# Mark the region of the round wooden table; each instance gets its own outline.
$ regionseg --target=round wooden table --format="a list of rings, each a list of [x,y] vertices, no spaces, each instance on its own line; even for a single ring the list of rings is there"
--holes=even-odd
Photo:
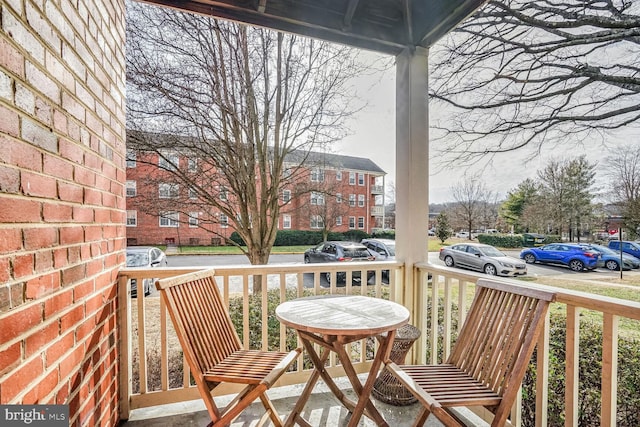
[[[332,392],[352,414],[347,425],[356,427],[363,413],[373,420],[380,426],[388,425],[374,406],[370,398],[376,375],[382,364],[389,356],[397,329],[409,321],[409,311],[401,305],[390,301],[362,296],[328,295],[296,299],[282,303],[276,309],[276,315],[281,323],[296,330],[314,366],[313,371],[302,394],[285,422],[285,426],[290,426],[296,423],[306,426],[310,424],[301,417],[302,410],[319,377],[323,379]],[[380,344],[376,352],[365,385],[361,383],[346,351],[343,345],[369,337],[376,337]],[[356,403],[347,398],[337,386],[325,369],[325,363],[331,351],[337,354],[358,399]],[[320,354],[316,353],[313,343],[323,347]]]

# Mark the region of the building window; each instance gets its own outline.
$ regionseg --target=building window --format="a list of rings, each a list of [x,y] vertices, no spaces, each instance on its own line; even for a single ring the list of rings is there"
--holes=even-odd
[[[197,158],[188,158],[187,163],[187,170],[192,173],[197,171]]]
[[[358,185],[360,186],[364,186],[365,182],[365,177],[363,173],[358,173]]]
[[[342,216],[338,216],[335,221],[337,227],[338,226],[342,226]]]
[[[365,206],[365,195],[361,195],[363,194],[359,195],[358,196],[358,206],[363,207]]]
[[[290,201],[291,199],[291,190],[283,190],[282,200],[284,204]]]
[[[137,211],[135,210],[128,210],[126,211],[127,219],[126,226],[129,227],[136,227],[137,225]]]
[[[160,214],[159,225],[161,227],[172,227],[177,228],[179,223],[179,213],[174,211],[167,211],[169,212],[164,212]]]
[[[162,169],[170,171],[174,171],[178,170],[179,162],[179,157],[177,153],[173,152],[160,152],[159,156],[159,160],[158,164],[160,169]]]
[[[337,181],[341,181],[342,179],[342,172],[343,171],[340,170],[336,171],[336,179]]]
[[[178,184],[170,183],[162,183],[160,184],[159,185],[159,198],[178,198],[179,186]]]
[[[135,197],[137,194],[137,182],[133,180],[127,180],[126,183],[126,196],[129,197]]]
[[[194,228],[198,227],[198,221],[199,213],[197,212],[189,212],[189,216],[188,221],[189,227]]]
[[[219,188],[219,196],[220,200],[224,201],[228,201],[228,192],[226,188],[227,187],[221,186]]]
[[[364,217],[358,217],[358,228],[360,229],[364,229]]]
[[[356,223],[356,218],[354,216],[350,216],[349,219],[349,229],[355,229]]]
[[[349,205],[353,207],[357,206],[356,205],[356,195],[354,194],[350,194],[349,197]]]
[[[341,193],[337,193],[336,196],[336,203],[342,203],[343,200],[342,195]]]
[[[189,190],[189,199],[197,199],[197,191],[193,188],[190,187]]]
[[[312,215],[311,218],[311,224],[310,224],[312,229],[322,229],[324,226],[323,218],[321,216],[317,215]]]
[[[283,172],[283,178],[289,178],[292,174],[291,168],[285,168]]]
[[[127,150],[126,157],[126,167],[129,168],[135,168],[137,164],[137,153],[133,150]]]
[[[222,214],[222,212],[219,216],[219,223],[222,228],[227,228],[228,226],[228,218],[226,214]]]
[[[313,168],[311,172],[311,181],[314,182],[324,182],[324,179],[325,173],[324,169],[317,168]]]
[[[356,181],[356,173],[354,172],[350,172],[349,175],[349,185],[355,185]]]
[[[321,206],[325,204],[324,194],[316,192],[312,192],[311,195],[311,205],[319,205]]]
[[[291,227],[291,215],[283,215],[283,228],[286,229],[290,229]]]

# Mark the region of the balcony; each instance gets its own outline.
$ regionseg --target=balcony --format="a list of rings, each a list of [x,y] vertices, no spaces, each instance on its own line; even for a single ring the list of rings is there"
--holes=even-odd
[[[382,185],[373,185],[369,188],[371,189],[371,194],[375,195],[379,195],[384,194],[384,186]]]
[[[119,275],[120,300],[128,302],[120,310],[119,321],[122,327],[120,368],[122,389],[121,416],[129,426],[182,425],[195,418],[198,424],[204,424],[209,420],[195,388],[192,384],[164,306],[155,291],[149,296],[132,299],[127,294],[127,281],[131,278],[168,277],[187,272],[194,269],[155,269],[151,270],[123,269]],[[332,286],[323,287],[321,277],[328,270],[335,280],[335,272],[347,270],[347,284],[355,268],[344,264],[237,266],[216,268],[217,281],[224,299],[239,322],[239,334],[245,346],[253,348],[285,348],[292,338],[286,329],[274,319],[271,311],[280,301],[310,294],[359,294],[399,301],[403,299],[405,266],[398,262],[376,262],[365,267],[361,272],[363,278],[368,270],[376,273],[366,287],[353,284],[338,288],[331,279]],[[566,324],[561,331],[552,332],[566,334],[566,349],[564,353],[564,425],[577,425],[583,394],[579,392],[578,363],[581,352],[579,329],[582,313],[602,317],[601,327],[603,351],[599,361],[601,379],[600,424],[604,426],[616,425],[619,322],[640,321],[640,304],[633,302],[556,288],[558,299],[551,312],[566,314]],[[433,363],[447,356],[470,303],[476,281],[484,275],[427,264],[417,264],[413,269],[418,291],[411,320],[423,333],[413,346],[406,360],[420,363]],[[549,338],[551,331],[549,319],[532,363],[539,368],[532,382],[534,399],[529,408],[523,408],[521,399],[513,408],[510,425],[535,425],[548,426],[548,407],[550,364]],[[309,370],[300,362],[295,369],[282,377],[279,386],[273,389],[274,402],[282,415],[286,415],[307,378]],[[342,419],[348,415],[337,401],[321,391],[315,392],[309,404],[314,410],[308,411],[323,420],[319,425],[336,425],[328,419]],[[375,401],[391,425],[410,425],[417,406],[395,407]],[[365,349],[370,343],[363,341],[352,346],[356,369],[360,374],[367,371],[369,363]],[[256,411],[247,413],[233,425],[247,425],[259,417],[260,412],[257,406]],[[341,369],[333,356],[327,369],[339,375]],[[250,324],[259,324],[259,334],[243,334],[251,329]],[[382,283],[382,270],[389,270],[390,284]],[[259,281],[264,285],[259,292],[254,292],[254,285]],[[515,282],[527,287],[543,286],[520,281]],[[268,337],[270,333],[278,336],[270,345]]]
[[[371,216],[383,216],[384,214],[384,206],[372,206],[370,212],[371,212]]]

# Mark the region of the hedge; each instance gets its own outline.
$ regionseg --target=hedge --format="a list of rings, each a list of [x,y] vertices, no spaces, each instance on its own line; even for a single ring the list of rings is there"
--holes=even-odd
[[[519,234],[480,234],[477,236],[478,242],[498,247],[507,248],[519,248],[523,246],[523,236]]]
[[[318,231],[290,230],[278,230],[274,246],[293,246],[316,245],[323,241],[322,232]],[[351,241],[360,242],[362,239],[372,237],[367,233],[360,230],[351,230],[343,233],[331,232],[328,235],[328,240],[345,241]],[[229,239],[240,245],[244,245],[244,241],[235,230],[231,235]]]

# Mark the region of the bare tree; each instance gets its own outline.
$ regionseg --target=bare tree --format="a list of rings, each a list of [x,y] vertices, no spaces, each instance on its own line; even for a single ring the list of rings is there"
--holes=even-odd
[[[640,118],[640,37],[640,19],[637,4],[630,0],[602,1],[562,0],[558,1],[491,0],[437,46],[432,50],[430,94],[435,103],[433,110],[447,111],[446,119],[433,121],[434,134],[441,138],[440,149],[455,154],[455,162],[467,161],[471,163],[480,156],[511,151],[526,146],[536,147],[538,152],[544,144],[565,144],[568,140],[580,145],[581,141],[603,142],[607,133],[631,125],[637,126]]]
[[[537,172],[541,185],[540,190],[541,202],[545,207],[546,215],[553,227],[556,234],[562,235],[565,230],[569,233],[569,238],[572,242],[575,236],[579,237],[583,222],[589,222],[594,210],[592,202],[594,196],[593,189],[596,163],[589,163],[584,156],[569,160],[551,160],[545,168]]]
[[[611,202],[615,204],[623,218],[623,223],[633,239],[639,235],[640,227],[640,147],[634,144],[624,147],[607,157],[606,162],[608,174],[610,181],[610,195]]]
[[[477,177],[471,177],[460,182],[451,188],[452,195],[456,203],[453,209],[453,215],[462,223],[466,226],[469,232],[469,239],[472,238],[472,232],[475,226],[482,223],[484,215],[487,209],[487,205],[491,204],[495,202],[495,198],[492,191],[488,190],[483,182]]]
[[[266,264],[276,235],[278,219],[283,202],[280,192],[284,185],[293,187],[305,170],[306,153],[331,143],[343,135],[345,119],[356,110],[351,107],[351,78],[365,71],[354,50],[304,38],[217,20],[203,16],[129,2],[127,12],[127,128],[145,132],[131,132],[131,148],[159,156],[165,164],[162,178],[175,192],[154,209],[160,215],[167,211],[203,212],[208,221],[220,223],[222,218],[246,243],[245,253],[252,264]],[[193,159],[193,171],[173,159],[176,154],[181,158]],[[297,160],[293,166],[285,161],[294,154]]]

